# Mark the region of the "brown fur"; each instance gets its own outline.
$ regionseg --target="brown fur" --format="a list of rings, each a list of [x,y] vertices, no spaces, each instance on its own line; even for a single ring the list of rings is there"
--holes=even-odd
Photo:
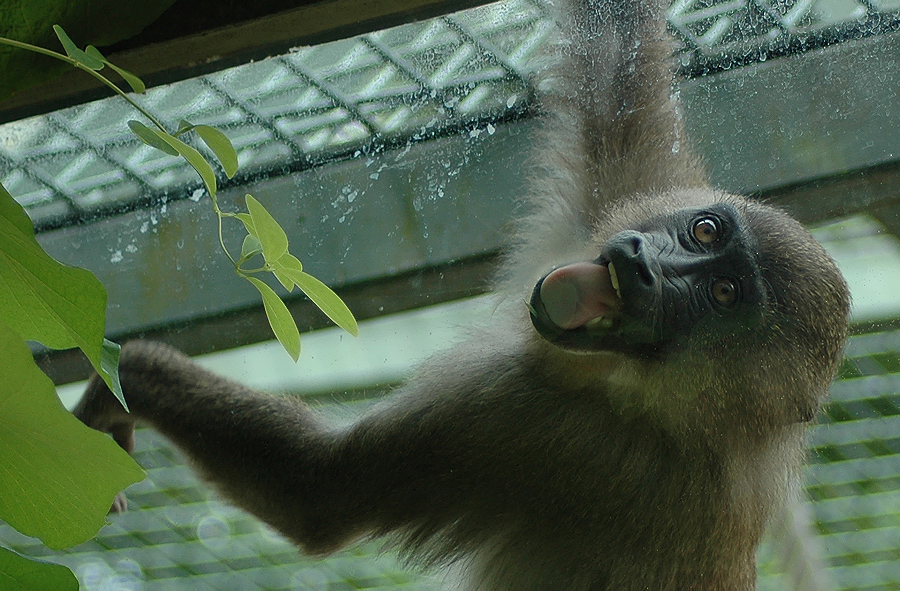
[[[566,10],[564,35],[556,50],[560,61],[547,78],[549,119],[530,198],[532,213],[524,219],[498,286],[509,300],[483,334],[429,362],[409,384],[347,429],[327,427],[300,401],[258,393],[209,373],[167,346],[136,342],[122,349],[121,380],[133,414],[127,415],[95,377],[76,414],[90,426],[111,432],[129,449],[134,419],[145,420],[186,452],[203,475],[233,501],[274,526],[310,553],[328,553],[362,536],[389,535],[411,558],[426,564],[453,564],[464,589],[491,591],[567,590],[576,591],[749,591],[755,587],[755,550],[767,521],[794,481],[802,452],[804,425],[814,414],[837,367],[847,329],[849,301],[846,286],[828,256],[796,222],[772,208],[709,189],[699,161],[692,156],[670,97],[669,49],[659,8],[650,1],[574,0]],[[559,264],[593,259],[607,239],[652,215],[725,200],[740,210],[760,248],[755,257],[769,288],[759,323],[735,334],[720,333],[712,323],[699,324],[680,350],[657,360],[617,353],[574,354],[549,344],[534,332],[523,304],[537,280]]]

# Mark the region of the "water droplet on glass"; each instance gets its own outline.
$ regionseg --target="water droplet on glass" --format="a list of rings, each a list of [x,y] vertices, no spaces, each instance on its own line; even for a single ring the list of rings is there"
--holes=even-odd
[[[82,564],[75,568],[75,574],[82,584],[82,588],[86,591],[94,591],[99,590],[103,582],[111,573],[111,569],[106,563],[99,561],[91,561]]]
[[[227,522],[217,516],[211,515],[207,515],[200,520],[197,527],[197,537],[207,547],[213,549],[220,549],[227,545],[230,535],[230,528]]]

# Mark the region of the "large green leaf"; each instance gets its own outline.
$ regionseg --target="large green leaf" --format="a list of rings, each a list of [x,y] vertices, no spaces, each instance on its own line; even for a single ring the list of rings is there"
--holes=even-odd
[[[77,579],[69,569],[60,565],[30,560],[0,546],[0,588],[4,591],[78,591],[79,587]]]
[[[22,208],[0,185],[0,319],[19,334],[22,339],[40,342],[53,349],[81,348],[97,371],[121,400],[121,389],[117,390],[113,379],[115,364],[110,364],[109,350],[104,354],[105,313],[107,297],[106,289],[89,271],[64,265],[51,258],[36,241],[32,224]]]
[[[143,471],[110,437],[85,426],[61,405],[51,380],[35,366],[30,350],[16,333],[0,322],[0,375],[4,377],[0,392],[0,518],[24,534],[40,538],[49,548],[59,549],[73,546],[93,537],[105,523],[105,517],[116,494],[129,485],[143,479]]]
[[[244,277],[257,288],[262,298],[268,321],[276,337],[294,361],[298,360],[300,353],[300,338],[299,331],[294,320],[286,306],[273,290],[263,282],[253,277]]]

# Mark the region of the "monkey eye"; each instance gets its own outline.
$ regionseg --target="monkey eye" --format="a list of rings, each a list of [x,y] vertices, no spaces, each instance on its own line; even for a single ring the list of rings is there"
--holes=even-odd
[[[712,294],[715,300],[722,306],[729,306],[733,305],[737,298],[737,290],[733,282],[728,279],[720,278],[715,280],[712,286]]]
[[[719,226],[717,220],[709,217],[705,217],[694,222],[692,229],[693,237],[701,244],[707,245],[716,242],[720,236]]]

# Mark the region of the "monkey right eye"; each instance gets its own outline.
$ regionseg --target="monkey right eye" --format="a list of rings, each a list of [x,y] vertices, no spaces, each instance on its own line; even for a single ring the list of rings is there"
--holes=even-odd
[[[712,286],[712,294],[715,299],[720,305],[728,307],[734,304],[737,298],[737,289],[734,283],[728,279],[722,278],[715,280]]]
[[[701,244],[707,245],[716,242],[720,236],[719,224],[715,219],[708,217],[704,217],[694,222],[692,229],[693,237]]]

